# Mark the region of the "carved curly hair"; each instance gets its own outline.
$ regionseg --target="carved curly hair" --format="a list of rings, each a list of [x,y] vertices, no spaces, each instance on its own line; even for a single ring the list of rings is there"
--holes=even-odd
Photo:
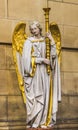
[[[32,21],[34,22],[30,23],[29,28],[31,33],[32,35],[32,33],[31,29],[33,25],[36,25],[40,30],[40,35],[42,35],[42,28],[39,22],[37,21]]]

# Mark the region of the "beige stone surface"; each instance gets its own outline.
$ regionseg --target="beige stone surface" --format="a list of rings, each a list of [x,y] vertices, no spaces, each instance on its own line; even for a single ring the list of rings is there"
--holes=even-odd
[[[63,4],[59,2],[57,2],[49,1],[49,6],[51,9],[49,15],[50,22],[56,22],[58,24],[63,24],[63,12],[62,8]]]
[[[17,76],[15,71],[9,71],[8,74],[8,95],[21,95],[21,92],[19,88]]]
[[[0,122],[0,130],[9,130],[8,122]]]
[[[1,56],[0,61],[0,89],[1,95],[9,95],[7,94],[12,95],[20,95],[21,93],[18,85],[18,81],[16,73],[13,59],[12,50],[12,46],[10,45],[0,45],[0,58]]]
[[[6,67],[7,69],[11,69],[14,70],[12,69],[16,70],[15,69],[14,63],[13,56],[12,50],[13,52],[12,47],[13,46],[9,45],[7,46],[6,47]]]
[[[20,125],[14,124],[14,126],[12,125],[9,126],[9,130],[26,130],[26,125],[24,124],[23,126],[22,121]],[[9,124],[10,124],[10,123],[9,122]]]
[[[77,26],[78,24],[78,12],[77,14],[78,10],[78,6],[77,5],[64,3],[59,2],[55,2],[49,1],[49,6],[51,7],[50,16],[50,21],[55,21],[59,24],[60,23],[61,24],[70,25]]]
[[[0,120],[7,120],[7,102],[6,97],[2,96],[0,96]]]
[[[4,18],[5,16],[5,0],[0,0],[0,18]]]
[[[30,35],[28,26],[31,21],[35,20],[39,20],[42,25],[43,29],[43,32],[46,32],[44,31],[45,26],[44,23],[45,19],[44,12],[42,8],[45,7],[45,0],[42,1],[40,0],[36,2],[33,1],[35,0],[30,1],[30,0],[29,1],[19,0],[19,5],[17,0],[14,2],[11,0],[9,0],[8,3],[8,15],[7,19],[1,19],[0,22],[0,41],[5,42],[11,42],[12,40],[12,34],[15,26],[17,22],[21,21],[25,21],[27,23],[27,27],[26,31],[29,36],[29,33]],[[51,7],[50,16],[50,22],[56,21],[55,22],[58,24],[63,27],[64,25],[64,32],[63,31],[62,35],[65,34],[64,35],[68,32],[69,34],[72,30],[72,32],[76,29],[75,35],[71,38],[73,38],[73,40],[74,40],[76,36],[78,31],[77,27],[76,27],[78,23],[78,19],[77,14],[78,10],[77,5],[71,4],[63,3],[59,1],[57,2],[49,1],[49,6]],[[70,40],[70,37],[66,38],[67,34],[64,38],[63,43],[63,47],[65,42],[65,41]],[[77,46],[77,41],[75,41],[75,46]],[[32,3],[34,3],[34,6],[32,6]],[[26,8],[26,7],[27,4],[27,7],[30,7],[28,8]],[[67,44],[70,46],[70,43]],[[4,4],[3,1],[2,3]],[[20,9],[18,8],[21,7]],[[22,4],[22,8],[21,6]],[[59,6],[59,10],[58,8]],[[72,34],[70,35],[72,36]]]
[[[62,36],[63,34],[62,41],[62,45],[63,47],[67,47],[78,48],[78,27],[70,26],[64,26]]]
[[[77,14],[78,10],[78,6],[77,5],[69,4],[63,4],[62,8],[63,14],[63,24],[71,25],[76,26],[78,25],[78,12]]]
[[[12,31],[12,21],[10,20],[5,19],[1,19],[0,22],[0,42],[6,42],[4,43],[11,42],[11,38],[13,37],[11,37]]]
[[[0,70],[0,95],[21,95],[21,94],[18,84],[16,73],[15,71],[4,70]]]
[[[61,68],[61,70],[64,71],[69,72],[73,72],[71,73],[76,72],[77,74],[78,70],[78,52],[76,51],[67,51],[63,50],[62,53],[62,60],[61,65],[62,63]]]
[[[0,95],[8,95],[8,77],[9,79],[8,75],[8,71],[6,70],[0,70]]]
[[[22,121],[26,119],[26,113],[25,108],[25,104],[24,104],[22,99],[21,96],[9,96],[8,99],[8,120],[21,120]]]
[[[63,0],[63,2],[67,2],[73,4],[73,3],[78,4],[78,0]]]
[[[6,46],[2,45],[0,45],[0,69],[5,69],[6,67],[6,52],[5,49],[6,51]]]
[[[14,121],[16,122],[13,121],[9,122],[9,130],[26,130],[26,121],[22,121],[24,120],[20,121]]]
[[[63,0],[56,0],[58,2],[63,2]],[[52,0],[54,1],[56,1],[54,0]]]
[[[15,71],[15,68],[13,58],[12,49],[12,45],[7,45],[9,46],[5,45],[0,45],[0,58],[1,56],[0,61],[0,69],[14,69]]]
[[[78,73],[70,72],[64,72],[62,79],[62,94],[75,95],[77,95],[78,93]]]
[[[78,97],[76,96],[62,96],[62,100],[60,104],[59,102],[59,109],[57,118],[63,120],[63,119],[67,119],[70,121],[68,122],[72,122],[69,120],[72,119],[72,120],[77,118],[78,116],[78,101],[77,103]]]
[[[45,0],[36,0],[38,1],[32,0],[19,0],[19,2],[18,4],[18,0],[16,0],[14,3],[13,0],[8,0],[8,16],[10,19],[14,19],[12,18],[17,19],[25,19],[26,21],[30,21],[36,19],[40,21],[44,20],[43,19],[43,13],[42,9],[45,5]]]

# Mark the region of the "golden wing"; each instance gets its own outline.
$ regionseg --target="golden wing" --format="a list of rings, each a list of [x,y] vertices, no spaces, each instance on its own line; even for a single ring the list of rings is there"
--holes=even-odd
[[[58,57],[59,64],[61,61],[61,36],[59,28],[57,24],[53,22],[50,24],[50,30],[56,44],[56,49]]]
[[[22,68],[21,63],[21,56],[23,48],[24,41],[26,40],[27,36],[25,32],[26,25],[27,24],[23,22],[19,22],[16,26],[13,33],[12,39],[12,43],[13,57],[16,70],[18,81],[20,89],[21,90],[24,101],[25,104],[26,100],[24,90],[24,85],[22,76],[22,72],[21,71],[22,69],[21,66]]]

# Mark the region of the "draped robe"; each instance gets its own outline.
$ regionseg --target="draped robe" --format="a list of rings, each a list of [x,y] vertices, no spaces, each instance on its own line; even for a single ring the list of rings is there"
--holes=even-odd
[[[26,107],[27,111],[26,120],[27,125],[29,125],[32,127],[38,127],[44,125],[48,126],[52,126],[56,121],[56,113],[58,109],[58,101],[62,100],[61,99],[60,78],[60,70],[58,62],[58,57],[56,51],[56,46],[54,42],[51,46],[50,56],[50,60],[51,72],[52,78],[51,76],[47,74],[46,65],[41,61],[45,58],[46,54],[46,46],[44,37],[40,38],[39,40],[34,38],[35,37],[29,37],[25,42],[24,44],[22,56],[22,73],[24,80],[24,86],[26,98]],[[49,105],[51,99],[52,109],[51,107],[52,111],[50,113],[50,117],[49,122],[50,123],[46,124],[48,112],[49,110]],[[32,63],[32,57],[34,57],[34,63],[36,66],[37,67],[33,68]],[[50,95],[51,88],[49,87],[51,86],[52,88],[52,95]],[[34,68],[34,73],[35,74],[31,75],[33,71]],[[52,84],[52,87],[51,85],[49,84]]]

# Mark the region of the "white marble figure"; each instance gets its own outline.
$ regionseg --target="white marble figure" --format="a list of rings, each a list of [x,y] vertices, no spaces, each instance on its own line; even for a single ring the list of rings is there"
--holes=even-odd
[[[58,101],[62,100],[61,99],[60,74],[60,68],[58,62],[58,57],[56,51],[56,45],[52,36],[50,32],[45,34],[47,35],[44,37],[42,35],[42,30],[41,26],[38,21],[35,21],[29,26],[32,36],[27,38],[24,44],[22,56],[22,75],[24,80],[24,84],[26,97],[26,111],[27,109],[26,123],[27,127],[31,127],[35,128],[40,127],[44,128],[51,127],[56,123],[56,115],[58,108]],[[51,50],[50,53],[50,60],[46,59],[46,49],[45,37],[49,37]],[[49,65],[51,66],[51,70],[50,74],[47,74],[47,71],[46,66]]]

